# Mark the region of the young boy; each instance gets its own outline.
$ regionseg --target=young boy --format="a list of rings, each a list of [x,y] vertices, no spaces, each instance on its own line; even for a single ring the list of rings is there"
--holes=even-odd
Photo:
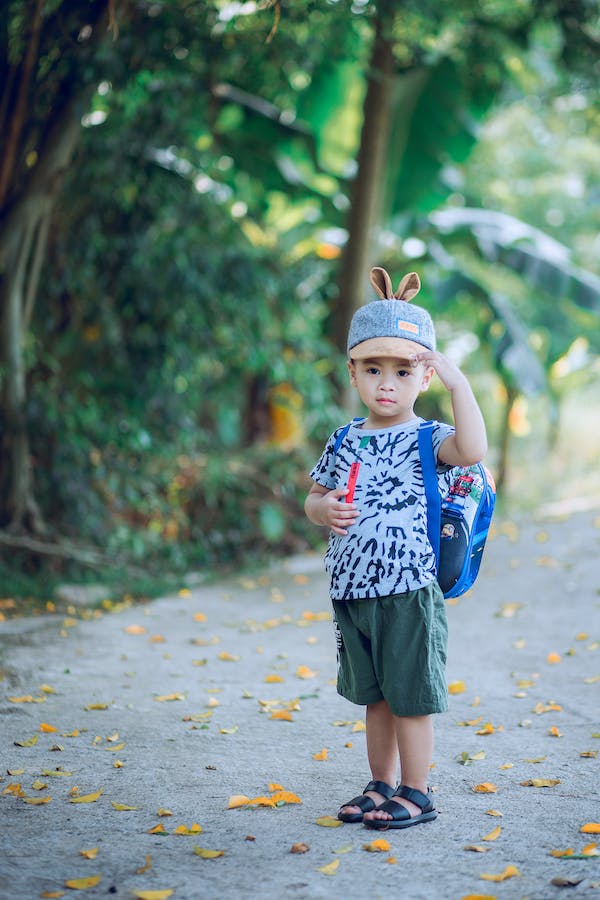
[[[338,818],[345,822],[362,822],[372,828],[404,828],[434,819],[437,815],[427,784],[433,749],[432,714],[447,710],[445,670],[447,633],[444,599],[436,579],[435,557],[427,536],[426,499],[417,443],[419,419],[412,410],[420,392],[427,390],[435,372],[451,395],[455,427],[435,422],[433,444],[440,474],[452,466],[479,463],[487,449],[486,431],[481,412],[466,378],[455,364],[437,351],[433,322],[425,309],[409,303],[421,288],[416,272],[404,276],[395,294],[387,271],[374,267],[370,280],[380,298],[358,309],[351,322],[348,339],[348,368],[351,382],[369,412],[365,420],[352,423],[336,449],[341,427],[332,434],[311,475],[314,482],[304,504],[309,520],[331,530],[325,562],[330,578],[338,647],[338,693],[355,703],[366,706],[367,755],[372,778],[361,794],[340,807]]]

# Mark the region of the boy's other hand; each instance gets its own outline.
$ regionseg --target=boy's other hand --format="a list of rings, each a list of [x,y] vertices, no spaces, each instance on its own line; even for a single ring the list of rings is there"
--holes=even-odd
[[[346,503],[343,499],[348,492],[348,488],[338,488],[324,494],[320,501],[320,511],[324,526],[328,526],[334,533],[340,536],[346,536],[348,533],[347,529],[356,523],[360,513],[354,503]]]

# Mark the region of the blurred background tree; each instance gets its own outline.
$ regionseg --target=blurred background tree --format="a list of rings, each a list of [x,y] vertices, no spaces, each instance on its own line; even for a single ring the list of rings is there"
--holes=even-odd
[[[179,571],[235,561],[270,548],[289,553],[319,538],[304,522],[301,505],[309,469],[324,439],[343,417],[343,347],[349,316],[367,297],[368,267],[382,263],[396,279],[416,267],[425,285],[422,302],[435,314],[442,347],[457,357],[476,385],[490,422],[493,461],[512,508],[510,435],[526,433],[532,408],[538,409],[536,452],[548,437],[547,418],[558,436],[558,400],[597,378],[600,295],[597,260],[598,21],[594,5],[585,2],[449,4],[357,0],[322,3],[136,2],[5,2],[2,39],[0,294],[2,304],[0,540],[13,548],[10,569],[64,573],[67,560],[125,563],[144,559],[147,569]],[[431,393],[427,414],[447,415],[443,393]]]

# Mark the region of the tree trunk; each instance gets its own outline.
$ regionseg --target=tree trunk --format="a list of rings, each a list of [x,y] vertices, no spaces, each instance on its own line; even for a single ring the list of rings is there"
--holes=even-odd
[[[499,493],[506,487],[509,463],[510,437],[510,420],[512,411],[515,403],[519,396],[519,392],[513,387],[505,384],[505,388],[507,392],[507,397],[504,410],[504,415],[501,427],[498,467],[498,471],[496,481],[496,485]]]
[[[25,336],[37,291],[52,209],[79,135],[82,104],[81,99],[68,105],[55,123],[44,154],[38,165],[27,190],[8,215],[0,233],[0,258],[2,273],[0,284],[0,370],[2,374],[1,417],[3,421],[2,470],[2,506],[0,520],[13,531],[28,530],[39,533],[45,529],[35,500],[28,434],[26,400],[26,369],[24,355]]]
[[[368,280],[368,271],[373,262],[373,253],[377,227],[380,217],[382,187],[384,182],[393,98],[394,73],[395,69],[390,23],[390,19],[379,3],[375,35],[371,55],[358,160],[358,167],[351,194],[351,207],[348,224],[348,240],[344,250],[339,280],[339,299],[333,314],[332,336],[338,348],[345,350],[348,329],[353,313],[364,303]]]

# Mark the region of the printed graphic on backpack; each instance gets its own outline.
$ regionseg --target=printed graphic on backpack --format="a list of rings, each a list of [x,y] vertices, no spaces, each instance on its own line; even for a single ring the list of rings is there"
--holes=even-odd
[[[440,538],[438,569],[438,580],[445,597],[459,596],[471,587],[477,577],[495,503],[495,486],[492,476],[482,463],[464,468],[454,468],[451,473],[452,477],[448,491],[441,503]]]

